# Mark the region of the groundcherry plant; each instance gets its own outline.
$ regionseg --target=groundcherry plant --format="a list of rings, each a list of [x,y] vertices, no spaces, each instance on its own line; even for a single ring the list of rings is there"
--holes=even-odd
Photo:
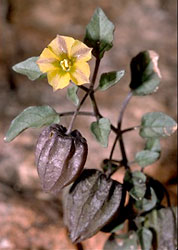
[[[153,50],[142,51],[133,58],[130,63],[131,79],[128,93],[121,106],[116,127],[107,117],[103,117],[102,113],[98,106],[95,92],[100,91],[107,91],[110,87],[114,87],[125,74],[124,70],[102,73],[98,82],[96,82],[99,66],[105,54],[113,45],[114,25],[107,17],[101,8],[97,8],[87,26],[83,42],[67,36],[57,35],[42,52],[38,57],[32,57],[13,66],[13,70],[28,77],[31,81],[47,77],[47,81],[52,87],[54,91],[67,87],[67,98],[76,105],[75,111],[64,112],[55,110],[49,106],[31,106],[22,111],[12,122],[7,132],[4,141],[10,142],[27,128],[34,128],[45,127],[38,138],[35,153],[37,170],[43,190],[57,195],[62,190],[65,195],[63,200],[64,214],[64,221],[69,233],[70,240],[76,244],[91,237],[99,231],[111,233],[103,247],[104,250],[129,249],[176,249],[176,208],[171,206],[168,192],[162,184],[145,173],[145,168],[158,160],[161,154],[160,139],[171,135],[177,130],[177,124],[171,117],[161,112],[151,112],[144,114],[138,126],[134,127],[122,128],[122,123],[126,108],[131,98],[153,94],[157,91],[160,83],[161,75],[158,65],[159,55]],[[73,130],[74,123],[78,115],[93,116],[96,120],[91,123],[90,128],[94,137],[103,147],[107,147],[110,132],[114,132],[115,136],[111,150],[102,162],[102,169],[84,169],[88,151],[88,141],[77,129]],[[136,129],[140,136],[146,142],[143,151],[136,152],[134,161],[128,161],[124,140],[124,133],[130,133]],[[125,170],[124,178],[122,183],[112,179],[112,175],[121,168]],[[70,115],[71,120],[67,128],[60,123],[60,117]],[[89,97],[92,111],[81,111],[81,107]],[[95,57],[95,67],[91,78],[90,69],[88,62],[92,56]],[[121,153],[121,158],[113,158],[114,152],[118,142]],[[167,207],[161,204],[165,195],[167,202]],[[136,170],[131,166],[135,163],[141,167]],[[78,91],[83,92],[83,97],[79,100]]]

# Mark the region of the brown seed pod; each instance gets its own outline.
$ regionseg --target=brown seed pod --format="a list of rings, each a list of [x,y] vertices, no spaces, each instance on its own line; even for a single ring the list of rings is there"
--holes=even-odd
[[[70,133],[71,134],[66,134],[66,129],[61,125],[57,124],[53,124],[42,131],[37,142],[35,155],[36,157],[36,163],[38,172],[42,185],[43,190],[47,192],[57,193],[64,187],[74,181],[80,174],[83,168],[86,161],[88,150],[87,144],[86,140],[82,136],[79,131],[75,130]]]
[[[74,183],[70,189],[68,193],[64,198],[64,221],[68,229],[70,237],[73,243],[77,243],[82,241],[92,236],[96,233],[114,218],[120,208],[123,207],[125,198],[125,192],[123,188],[123,185],[116,181],[108,178],[101,171],[94,169],[85,169],[78,179]]]

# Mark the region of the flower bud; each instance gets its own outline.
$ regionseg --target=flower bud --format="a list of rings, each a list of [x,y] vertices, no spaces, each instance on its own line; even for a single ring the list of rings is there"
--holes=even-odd
[[[36,147],[36,162],[38,174],[40,178],[42,185],[43,190],[47,192],[57,193],[64,187],[74,181],[80,174],[83,168],[86,161],[88,149],[86,140],[82,136],[79,131],[75,130],[70,133],[71,134],[66,134],[66,128],[58,124],[54,124],[45,128],[40,135]]]

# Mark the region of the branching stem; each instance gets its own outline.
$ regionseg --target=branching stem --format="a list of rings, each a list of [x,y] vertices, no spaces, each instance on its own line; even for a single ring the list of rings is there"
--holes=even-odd
[[[75,120],[81,107],[85,101],[89,94],[90,95],[93,91],[94,86],[96,79],[100,63],[100,59],[101,58],[97,57],[95,63],[95,67],[91,83],[89,89],[85,88],[83,88],[86,92],[76,109],[73,115],[67,131],[67,133],[68,135],[71,131]]]
[[[111,150],[109,159],[112,160],[113,154],[118,140],[119,140],[120,148],[122,156],[122,162],[124,166],[126,169],[130,167],[128,165],[128,161],[127,157],[124,143],[123,138],[122,136],[123,132],[121,129],[122,122],[124,113],[129,102],[132,96],[132,92],[129,92],[129,93],[123,102],[119,116],[117,126],[117,134],[116,136]],[[132,130],[135,128],[129,128],[129,130],[127,128],[127,131]]]

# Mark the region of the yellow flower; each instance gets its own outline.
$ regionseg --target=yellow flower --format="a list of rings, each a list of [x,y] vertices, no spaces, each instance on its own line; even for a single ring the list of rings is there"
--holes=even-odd
[[[87,61],[91,59],[91,49],[81,42],[70,37],[57,35],[57,36],[42,52],[37,62],[41,72],[47,73],[48,82],[52,86],[54,90],[61,89],[65,87],[69,84],[70,80],[77,85],[81,85],[89,82],[90,70],[89,66]]]

